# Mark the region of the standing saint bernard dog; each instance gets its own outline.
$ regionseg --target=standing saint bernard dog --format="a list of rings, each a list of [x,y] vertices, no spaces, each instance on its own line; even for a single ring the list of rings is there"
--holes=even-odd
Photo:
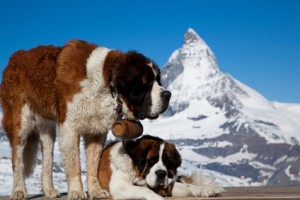
[[[223,191],[223,187],[218,186],[212,179],[193,172],[191,176],[177,176],[177,169],[181,164],[181,157],[174,145],[159,138],[147,135],[138,139],[125,142],[116,142],[109,145],[103,150],[101,157],[101,162],[99,170],[99,179],[101,187],[109,191],[113,199],[136,199],[159,200],[169,196],[182,197],[197,196],[202,197],[217,196]]]
[[[40,46],[27,51],[21,50],[12,55],[7,67],[4,71],[0,94],[3,111],[3,126],[9,138],[12,151],[13,191],[9,199],[14,200],[25,199],[27,194],[24,179],[33,172],[37,151],[40,145],[42,153],[42,190],[47,197],[59,197],[59,192],[54,188],[52,178],[53,149],[56,133],[59,137],[59,144],[63,159],[68,183],[68,199],[74,200],[87,198],[82,186],[79,148],[80,136],[83,136],[84,140],[86,155],[88,195],[90,199],[108,198],[109,193],[100,187],[98,179],[98,170],[102,148],[109,130],[116,119],[121,117],[133,120],[147,118],[154,119],[167,109],[171,93],[161,86],[160,79],[160,72],[156,64],[141,54],[132,51],[125,53],[78,40],[72,40],[62,47],[46,46]]]

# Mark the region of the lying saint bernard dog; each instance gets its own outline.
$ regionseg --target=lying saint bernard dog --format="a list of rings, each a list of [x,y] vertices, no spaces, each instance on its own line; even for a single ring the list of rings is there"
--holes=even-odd
[[[99,179],[101,187],[109,191],[112,198],[115,199],[141,199],[154,200],[163,199],[163,197],[173,196],[182,197],[195,196],[206,197],[219,195],[223,191],[222,187],[218,186],[213,180],[195,173],[190,176],[177,177],[177,169],[181,164],[181,157],[174,145],[159,138],[147,135],[138,139],[124,142],[116,142],[109,145],[103,150],[101,157],[101,162],[99,170]]]
[[[13,191],[9,199],[14,200],[25,199],[27,194],[24,179],[33,171],[39,144],[42,151],[42,190],[47,197],[57,197],[60,193],[53,187],[52,178],[53,146],[57,132],[59,139],[59,144],[63,159],[68,183],[68,199],[86,199],[87,195],[83,190],[81,174],[79,147],[80,135],[84,138],[86,154],[87,176],[87,184],[89,199],[108,198],[108,192],[100,187],[98,179],[98,172],[101,151],[108,132],[114,122],[118,118],[124,118],[133,120],[147,118],[154,119],[167,109],[171,93],[162,87],[160,81],[160,71],[156,64],[141,54],[132,51],[125,53],[78,40],[72,40],[62,47],[48,46],[40,46],[26,51],[22,50],[13,54],[3,74],[0,94],[3,111],[3,126],[10,141],[12,152],[13,182]]]

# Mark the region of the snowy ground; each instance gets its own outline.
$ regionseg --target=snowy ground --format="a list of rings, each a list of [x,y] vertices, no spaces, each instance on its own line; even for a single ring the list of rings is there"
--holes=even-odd
[[[13,179],[10,156],[10,146],[8,141],[1,141],[0,144],[0,186],[1,184],[0,191],[0,195],[8,195],[11,193],[13,184]],[[58,147],[57,142],[55,145],[54,156],[55,168],[54,166],[53,178],[55,187],[62,193],[67,192],[67,186],[66,177],[64,172]],[[40,164],[37,164],[33,174],[28,178],[27,177],[26,182],[27,190],[28,194],[41,194],[41,174],[42,168]],[[83,182],[85,180],[85,173],[82,173]],[[83,165],[81,170],[85,171],[85,166]],[[41,155],[38,155],[39,160]]]

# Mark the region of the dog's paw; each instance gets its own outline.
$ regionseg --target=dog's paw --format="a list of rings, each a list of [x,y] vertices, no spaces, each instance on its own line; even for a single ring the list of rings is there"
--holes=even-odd
[[[53,188],[45,190],[44,189],[44,193],[46,197],[51,198],[55,198],[60,196],[60,194],[57,189]]]
[[[91,191],[89,193],[89,200],[105,199],[108,199],[109,198],[109,194],[108,191],[107,191],[103,189],[98,189],[100,190],[95,191],[97,190]]]
[[[205,197],[213,197],[217,196],[222,192],[225,190],[215,182],[213,178],[204,176],[201,172],[194,172],[187,178],[191,180],[191,184],[188,184],[190,190],[194,196]]]
[[[144,199],[147,200],[163,200],[165,199],[161,196],[153,192],[154,193],[145,196]]]
[[[88,195],[90,200],[105,199],[109,198],[109,194],[108,191],[105,190],[100,187],[99,181],[96,177],[90,176],[87,177],[88,187]]]
[[[209,186],[204,188],[202,195],[204,197],[215,197],[220,195],[224,190],[223,188],[217,185],[211,185]]]
[[[133,177],[132,183],[133,185],[140,186],[146,186],[147,185],[145,180],[143,178],[139,177],[135,177],[134,179]]]
[[[23,191],[14,191],[11,195],[9,199],[12,200],[21,200],[26,199],[26,193]]]
[[[189,189],[193,195],[193,196],[204,197],[215,197],[219,195],[220,193],[224,191],[224,189],[218,185],[216,184],[211,184],[209,185],[203,186],[193,185],[189,185]]]
[[[87,194],[85,192],[81,191],[70,191],[68,194],[68,200],[83,200],[87,199]]]

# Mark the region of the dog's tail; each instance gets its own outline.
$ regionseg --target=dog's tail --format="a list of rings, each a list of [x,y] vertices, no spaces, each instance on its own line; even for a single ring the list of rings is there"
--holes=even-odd
[[[28,136],[25,148],[24,149],[23,155],[24,165],[24,173],[25,177],[26,177],[30,176],[33,172],[37,161],[37,155],[39,148],[39,135],[35,133],[33,133]]]

